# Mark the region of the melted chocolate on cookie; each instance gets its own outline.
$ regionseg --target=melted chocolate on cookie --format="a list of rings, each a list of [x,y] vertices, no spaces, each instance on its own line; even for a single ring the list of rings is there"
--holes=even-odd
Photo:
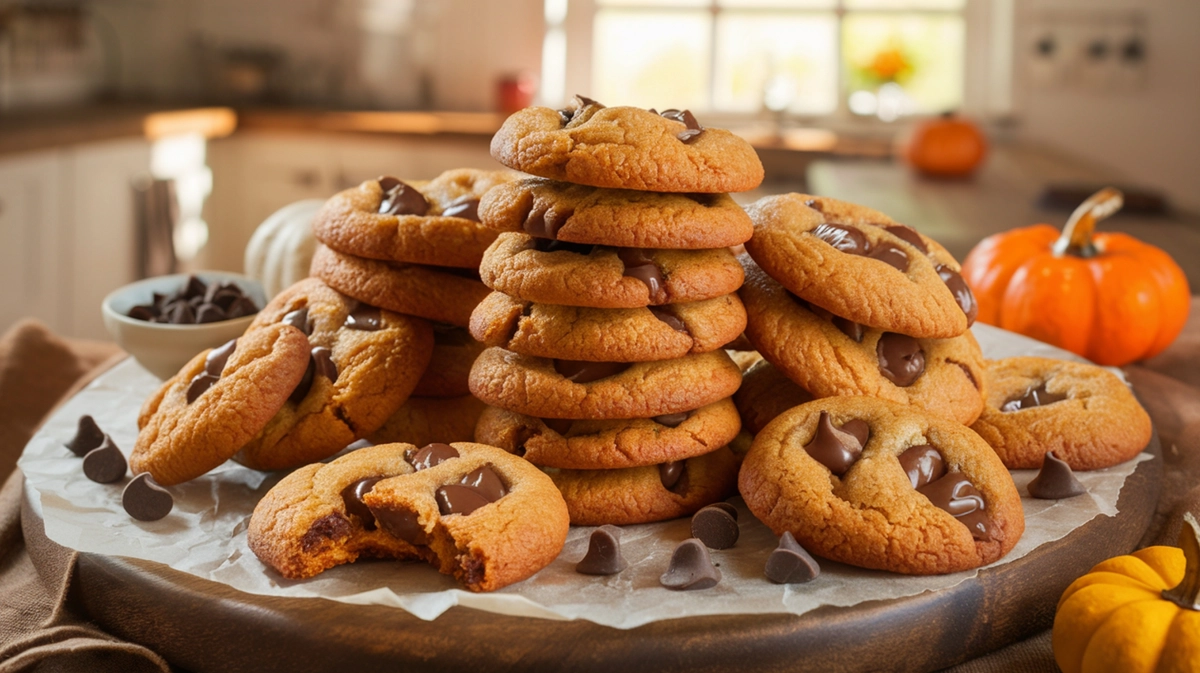
[[[899,463],[909,479],[914,489],[918,489],[944,476],[946,472],[945,462],[940,452],[928,444],[911,446],[898,456]]]
[[[382,314],[379,308],[363,303],[358,303],[350,313],[348,314],[344,324],[346,328],[362,331],[377,331],[383,328]]]
[[[866,254],[869,248],[869,244],[864,234],[858,229],[852,226],[824,223],[817,226],[811,233],[818,238],[828,243],[836,249],[846,254],[859,255]]]
[[[1044,382],[1039,385],[1030,389],[1023,395],[1006,401],[1001,407],[1001,412],[1014,412],[1030,408],[1048,405],[1068,399],[1069,395],[1062,393],[1052,393],[1046,390],[1046,383]]]
[[[621,373],[631,367],[633,363],[594,362],[554,359],[554,370],[568,380],[574,383],[584,384]]]
[[[852,419],[839,426],[834,426],[829,412],[821,411],[815,435],[804,447],[808,454],[838,476],[843,476],[859,457],[869,437],[870,430],[868,424],[860,419]]]
[[[902,387],[910,386],[923,374],[925,367],[925,356],[918,341],[913,337],[891,332],[882,334],[877,345],[877,356],[880,372],[895,385]]]
[[[225,367],[230,356],[235,351],[237,339],[236,338],[213,350],[206,356],[204,370],[193,378],[190,382],[186,392],[187,404],[192,403],[218,380]]]
[[[661,271],[644,249],[637,248],[619,248],[618,257],[625,266],[623,276],[636,278],[647,286],[651,300],[657,302],[661,300],[660,295],[665,291],[665,279]]]
[[[380,481],[385,478],[380,476],[373,476],[358,480],[345,487],[340,493],[346,513],[358,517],[362,523],[364,529],[369,531],[376,529],[376,520],[371,511],[361,498],[367,493]]]
[[[377,213],[392,215],[408,215],[425,216],[430,207],[424,196],[413,187],[396,178],[384,176],[378,179],[383,195]]]
[[[986,504],[982,495],[962,472],[954,471],[916,490],[928,498],[932,504],[950,514],[966,525],[976,540],[985,541],[993,539],[992,523],[986,513]]]
[[[448,217],[456,217],[473,221],[480,222],[478,211],[480,199],[471,195],[467,195],[457,199],[447,206],[442,215]]]
[[[703,132],[703,128],[689,110],[668,109],[659,114],[665,118],[680,122],[686,124],[687,130],[681,132],[675,135],[682,142],[687,143],[693,140]]]
[[[559,231],[574,214],[574,209],[551,206],[543,206],[532,209],[525,219],[522,227],[526,233],[537,238],[556,239]]]
[[[951,291],[957,303],[963,311],[967,318],[969,326],[973,324],[978,314],[978,305],[970,288],[960,274],[948,266],[939,264],[935,268],[939,276]]]
[[[496,501],[507,494],[507,489],[500,477],[490,466],[483,466],[463,476],[459,484],[449,484],[438,488],[434,493],[441,515],[458,514],[469,515],[479,508]]]

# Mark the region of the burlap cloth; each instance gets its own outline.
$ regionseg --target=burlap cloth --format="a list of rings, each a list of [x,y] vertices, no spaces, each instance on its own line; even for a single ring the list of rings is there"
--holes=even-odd
[[[23,539],[19,518],[23,476],[15,468],[16,459],[41,422],[58,403],[123,356],[113,344],[61,339],[33,320],[15,325],[0,341],[0,480],[5,480],[0,495],[0,673],[35,671],[139,672],[172,670],[165,660],[149,649],[111,636],[89,620],[71,591],[77,555],[56,546],[44,550]],[[1164,486],[1157,514],[1142,544],[1175,543],[1183,511],[1200,512],[1200,389],[1200,298],[1194,298],[1190,320],[1182,336],[1164,354],[1126,370],[1157,426],[1164,452]],[[1056,671],[1048,631],[948,670],[958,673],[995,672],[1039,673]],[[30,553],[42,560],[43,575],[31,563]]]

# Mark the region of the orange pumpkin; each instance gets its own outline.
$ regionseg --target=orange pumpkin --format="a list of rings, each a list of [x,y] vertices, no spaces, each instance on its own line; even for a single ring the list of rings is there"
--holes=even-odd
[[[968,177],[983,161],[986,156],[988,144],[981,130],[970,121],[956,117],[950,112],[941,117],[924,121],[918,124],[905,148],[905,158],[913,166],[925,174],[942,177]]]
[[[1186,323],[1191,297],[1185,275],[1168,253],[1123,233],[1093,233],[1097,221],[1114,213],[1122,205],[1122,194],[1108,187],[1089,198],[1072,215],[1061,234],[1050,225],[1040,224],[990,236],[974,247],[962,264],[962,275],[973,292],[979,305],[978,320],[1056,345],[1103,365],[1121,365],[1158,354],[1174,340]]]

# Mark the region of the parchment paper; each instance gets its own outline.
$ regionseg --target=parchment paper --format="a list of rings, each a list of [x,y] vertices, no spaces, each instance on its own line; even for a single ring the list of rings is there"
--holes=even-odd
[[[574,565],[585,554],[592,527],[573,528],[560,557],[532,578],[489,595],[459,590],[454,580],[419,562],[372,561],[337,567],[307,581],[286,581],[263,565],[247,547],[245,530],[254,505],[282,475],[255,472],[230,461],[205,476],[170,489],[176,501],[172,513],[158,522],[142,523],[131,519],[120,505],[120,493],[127,480],[103,486],[84,477],[80,460],[62,445],[74,435],[79,416],[90,413],[127,455],[135,441],[137,412],[143,400],[161,384],[130,358],[103,375],[57,411],[30,442],[18,464],[26,476],[27,498],[45,520],[47,537],[62,545],[86,552],[148,560],[249,593],[290,597],[317,597],[350,603],[390,605],[430,621],[455,604],[502,614],[556,619],[584,619],[623,630],[658,620],[711,614],[805,612],[824,605],[849,606],[863,601],[898,598],[948,588],[977,575],[977,570],[932,577],[908,577],[821,561],[821,576],[806,584],[774,585],[762,576],[767,555],[778,544],[775,536],[752,516],[738,497],[740,538],[734,549],[711,552],[724,577],[716,587],[703,591],[675,592],[658,584],[676,544],[690,536],[688,519],[623,528],[622,550],[630,566],[617,576],[593,577],[574,573]],[[1148,454],[1119,466],[1078,475],[1089,494],[1056,502],[1023,497],[1027,530],[1015,549],[996,564],[1011,562],[1047,542],[1055,541],[1096,516],[1114,516],[1123,481]],[[1026,354],[1079,359],[1056,348],[984,325],[972,328],[989,359]],[[1020,494],[1037,471],[1023,470],[1012,473]]]

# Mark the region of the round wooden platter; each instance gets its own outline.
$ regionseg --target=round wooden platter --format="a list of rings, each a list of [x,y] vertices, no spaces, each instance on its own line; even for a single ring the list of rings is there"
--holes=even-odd
[[[1116,517],[1098,516],[1060,540],[1041,546],[1016,561],[989,568],[951,588],[900,599],[872,602],[843,608],[825,607],[804,614],[720,615],[660,621],[624,631],[581,620],[561,621],[505,616],[456,606],[433,621],[424,621],[400,609],[316,599],[279,598],[249,594],[148,561],[81,553],[73,590],[92,617],[114,635],[150,647],[176,666],[196,673],[276,670],[435,671],[487,670],[656,671],[853,671],[928,671],[959,663],[1050,627],[1058,597],[1068,584],[1101,560],[1133,549],[1149,524],[1156,507],[1162,476],[1161,448],[1156,434],[1147,449],[1156,459],[1140,463],[1121,489]],[[30,549],[47,547],[42,521],[26,505],[22,519]],[[34,555],[35,566],[51,562]]]

